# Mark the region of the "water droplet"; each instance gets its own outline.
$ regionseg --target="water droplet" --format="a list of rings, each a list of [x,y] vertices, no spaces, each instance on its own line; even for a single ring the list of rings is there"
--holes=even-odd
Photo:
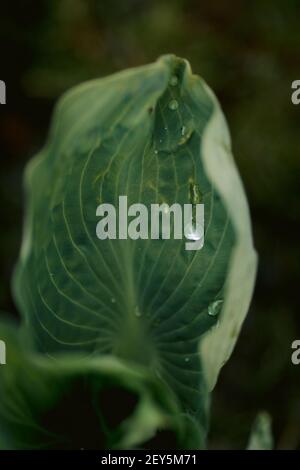
[[[135,310],[135,314],[137,317],[141,317],[141,313],[138,307],[136,307]]]
[[[186,363],[190,362],[190,358],[186,357],[185,360],[185,362],[188,362]]]
[[[199,241],[197,240],[203,239],[204,235],[204,229],[202,225],[200,224],[196,224],[190,223],[186,225],[184,230],[185,236],[188,240],[195,241]]]
[[[111,303],[116,303],[116,299],[115,298],[111,298]]]
[[[171,77],[170,81],[170,85],[172,86],[176,86],[178,83],[178,77],[175,75]]]
[[[215,316],[219,314],[221,310],[223,302],[223,300],[217,300],[209,304],[208,309],[208,314],[211,316]]]
[[[164,127],[164,130],[167,131],[169,129],[166,127]]]
[[[178,102],[175,100],[171,100],[169,103],[169,109],[173,111],[177,109],[178,107]]]
[[[186,143],[190,139],[193,134],[194,130],[194,126],[191,124],[187,126],[185,125],[181,127],[181,136],[178,142],[178,145],[182,145]]]
[[[157,154],[158,154],[158,150],[155,150],[154,153]]]

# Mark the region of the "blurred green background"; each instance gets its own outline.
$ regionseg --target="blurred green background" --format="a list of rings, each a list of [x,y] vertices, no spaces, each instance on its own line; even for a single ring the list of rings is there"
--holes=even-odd
[[[0,28],[0,78],[7,83],[7,105],[0,107],[1,204],[0,267],[0,309],[17,314],[10,294],[10,280],[20,245],[24,199],[22,184],[22,173],[25,163],[44,144],[55,99],[69,87],[84,80],[105,75],[129,67],[148,63],[165,53],[174,53],[189,60],[195,72],[204,77],[219,97],[231,129],[235,158],[248,194],[253,221],[255,243],[260,259],[257,283],[252,306],[233,356],[222,372],[213,397],[210,448],[244,448],[253,419],[258,411],[265,409],[272,414],[276,448],[300,449],[300,368],[291,364],[291,342],[300,338],[300,270],[299,212],[300,198],[300,108],[291,104],[291,82],[300,78],[300,0],[226,0],[108,0],[12,0],[1,3]]]

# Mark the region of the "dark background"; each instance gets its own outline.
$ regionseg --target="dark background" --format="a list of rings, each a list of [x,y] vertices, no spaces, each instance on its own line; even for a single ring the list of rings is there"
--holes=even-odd
[[[107,1],[87,0],[6,0],[1,2],[0,21],[0,78],[7,84],[7,104],[0,107],[0,155],[1,161],[0,308],[17,316],[10,292],[10,281],[20,244],[24,199],[22,187],[22,172],[27,160],[44,144],[54,103],[63,91],[84,80],[108,74],[121,69],[151,62],[164,53],[174,53],[189,60],[195,72],[203,76],[219,97],[231,129],[235,158],[247,191],[252,215],[255,243],[260,259],[256,290],[250,311],[233,356],[223,371],[213,396],[210,448],[244,448],[253,419],[258,411],[267,410],[272,414],[276,448],[300,448],[300,368],[291,364],[291,342],[300,338],[299,212],[300,198],[300,108],[291,104],[291,82],[300,78],[300,0],[204,0],[111,0]]]

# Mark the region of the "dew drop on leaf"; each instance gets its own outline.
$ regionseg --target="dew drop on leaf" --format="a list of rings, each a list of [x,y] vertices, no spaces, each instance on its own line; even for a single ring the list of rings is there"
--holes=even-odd
[[[171,100],[169,103],[169,109],[173,111],[177,109],[178,107],[178,102],[175,100]]]
[[[195,130],[195,127],[193,122],[191,121],[181,127],[180,136],[178,143],[178,145],[183,145],[187,143],[190,139],[192,136]]]
[[[223,300],[218,300],[209,304],[208,309],[208,314],[211,316],[215,316],[219,314],[221,310],[223,302]]]
[[[204,230],[202,225],[200,224],[196,224],[190,223],[185,226],[185,236],[188,240],[197,241],[204,237]]]

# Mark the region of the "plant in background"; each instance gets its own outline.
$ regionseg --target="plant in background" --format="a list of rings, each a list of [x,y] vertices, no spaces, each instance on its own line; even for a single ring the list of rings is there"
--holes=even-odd
[[[193,75],[187,62],[174,56],[164,56],[154,64],[126,71],[79,86],[65,95],[56,108],[47,146],[30,162],[26,172],[27,207],[23,243],[13,282],[14,296],[22,316],[22,323],[19,329],[1,322],[0,337],[7,343],[7,364],[0,369],[0,449],[49,448],[79,449],[173,448],[189,449],[206,448],[210,395],[220,370],[231,354],[250,303],[256,273],[256,255],[253,247],[248,207],[243,188],[233,160],[226,122],[216,98],[201,78]],[[117,204],[119,195],[127,195],[128,203],[205,204],[205,245],[200,251],[185,251],[185,240],[98,240],[95,231],[97,205],[104,203]]]

